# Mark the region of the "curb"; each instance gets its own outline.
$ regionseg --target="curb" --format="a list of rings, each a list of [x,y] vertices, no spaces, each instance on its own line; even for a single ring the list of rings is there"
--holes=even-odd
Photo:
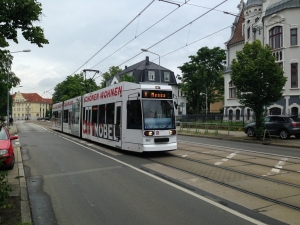
[[[22,158],[21,153],[19,145],[16,149],[17,149],[18,155],[18,171],[20,187],[21,203],[20,201],[21,209],[21,219],[23,223],[28,223],[32,224],[31,214],[29,201],[27,189],[26,179],[24,171]]]
[[[18,177],[19,183],[19,189],[18,189],[14,191],[19,193],[11,193],[14,195],[20,195],[21,201],[20,200],[21,214],[21,221],[22,223],[26,223],[33,224],[32,222],[30,205],[27,188],[26,179],[23,164],[23,162],[19,140],[16,140],[15,144],[14,145],[16,159],[15,162],[15,168],[12,170],[17,170]],[[11,128],[11,132],[10,130],[11,135],[16,135],[17,137],[17,129],[15,124]]]

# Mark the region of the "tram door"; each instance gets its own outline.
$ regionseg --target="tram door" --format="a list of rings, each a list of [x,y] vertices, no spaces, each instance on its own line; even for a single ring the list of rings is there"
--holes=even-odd
[[[115,116],[114,120],[115,128],[115,133],[116,147],[122,147],[122,137],[121,139],[122,133],[122,102],[116,102],[115,107]]]
[[[85,118],[84,118],[86,126],[86,135],[90,135],[91,133],[91,107],[89,106],[90,107],[85,107]]]

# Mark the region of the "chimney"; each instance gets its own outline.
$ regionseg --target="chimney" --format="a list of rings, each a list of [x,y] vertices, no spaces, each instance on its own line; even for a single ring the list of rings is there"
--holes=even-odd
[[[149,64],[149,58],[150,57],[146,56],[146,61],[145,59],[146,63],[145,63],[147,67]]]
[[[128,68],[126,64],[125,66],[125,70]]]

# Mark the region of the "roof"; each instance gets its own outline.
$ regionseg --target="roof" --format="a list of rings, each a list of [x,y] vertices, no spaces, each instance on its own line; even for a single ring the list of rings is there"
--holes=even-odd
[[[250,7],[258,5],[262,5],[263,3],[263,1],[261,0],[248,0],[246,4],[245,5],[245,9]]]
[[[35,103],[44,103],[53,104],[52,99],[47,98],[47,99],[42,98],[39,94],[35,93],[21,93],[23,97],[28,101],[26,102]],[[15,93],[13,96],[14,99],[15,95]]]
[[[283,0],[281,1],[280,1],[267,7],[266,11],[265,16],[267,16],[271,14],[273,14],[279,11],[290,8],[295,8],[300,7],[300,0]]]
[[[243,41],[244,41],[244,36],[242,35],[243,33],[242,31],[243,27],[242,25],[245,19],[244,18],[244,13],[243,9],[240,13],[240,15],[235,18],[235,24],[238,19],[237,24],[234,30],[233,29],[233,34],[231,38],[227,43],[227,46],[230,45]]]

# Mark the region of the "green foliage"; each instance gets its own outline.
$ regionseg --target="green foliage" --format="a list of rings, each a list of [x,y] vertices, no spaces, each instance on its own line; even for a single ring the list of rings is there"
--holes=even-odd
[[[9,183],[8,182],[7,177],[8,173],[7,170],[0,170],[0,204],[1,208],[4,207],[4,208],[7,207],[5,203],[6,198],[8,198],[11,191],[11,187]],[[1,155],[0,160],[0,166],[1,166],[3,162],[3,158]]]
[[[98,87],[93,79],[89,79],[85,80],[83,75],[82,73],[80,74],[74,74],[73,76],[69,76],[62,82],[56,85],[54,89],[54,93],[52,97],[53,103],[57,103],[58,102],[67,100],[71,98],[72,98],[86,94],[88,89],[91,92],[96,90],[99,89],[99,85]]]
[[[36,44],[40,47],[43,47],[43,44],[49,44],[48,40],[44,36],[42,27],[32,25],[35,22],[39,22],[42,15],[42,4],[34,0],[2,0],[0,3],[1,14],[0,21],[0,48],[6,47],[10,46],[6,39],[12,40],[16,43],[18,43],[18,30],[20,29],[24,38],[32,43]]]
[[[197,51],[197,54],[189,57],[191,60],[182,66],[178,67],[182,72],[183,76],[181,77],[178,75],[175,77],[183,82],[179,85],[184,92],[187,99],[187,109],[188,113],[199,113],[201,108],[205,107],[206,95],[201,95],[200,97],[200,92],[207,93],[208,107],[212,103],[217,102],[223,99],[224,87],[224,79],[222,73],[224,67],[223,63],[226,58],[225,51],[217,47],[210,49],[207,47],[203,47]]]
[[[103,78],[103,80],[100,85],[101,88],[105,88],[106,86],[106,82],[122,71],[122,69],[117,66],[113,66],[109,68],[109,71],[102,74]]]
[[[121,74],[120,82],[126,81],[129,82],[135,83],[135,78],[132,76],[127,74],[127,73],[122,75]]]
[[[256,129],[257,138],[259,139],[263,133],[264,121],[263,119],[264,107],[269,105],[281,99],[282,97],[282,89],[286,82],[287,78],[283,76],[284,72],[275,61],[275,59],[272,54],[271,48],[269,46],[263,47],[260,41],[256,39],[252,44],[246,43],[242,51],[237,51],[237,59],[232,60],[231,73],[231,78],[237,89],[237,93],[238,101],[243,105],[252,109],[255,113]]]
[[[6,107],[7,101],[2,100],[7,98],[7,88],[14,87],[20,83],[20,79],[11,71],[11,66],[13,58],[9,51],[1,49],[9,46],[8,40],[11,40],[18,44],[18,31],[21,31],[24,38],[31,43],[36,44],[40,47],[43,47],[43,44],[49,44],[48,40],[44,36],[43,30],[41,27],[32,25],[35,22],[39,22],[42,15],[42,9],[41,4],[35,0],[2,0],[0,2],[0,71],[0,112],[3,113]],[[8,77],[10,78],[7,86]]]

